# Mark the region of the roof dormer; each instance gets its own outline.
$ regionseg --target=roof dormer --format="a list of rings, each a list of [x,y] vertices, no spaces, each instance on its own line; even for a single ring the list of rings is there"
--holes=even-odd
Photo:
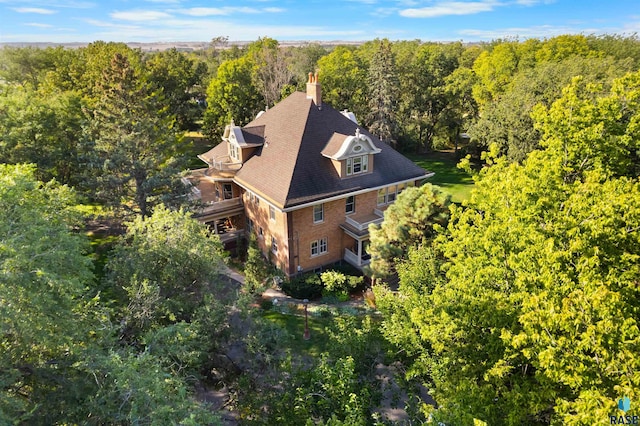
[[[373,156],[381,152],[374,144],[370,137],[361,133],[358,127],[354,135],[346,135],[338,133],[334,133],[330,140],[322,151],[322,155],[331,159],[334,166],[341,177],[348,177],[364,173],[370,173],[373,169]]]
[[[264,126],[260,126],[243,128],[235,125],[233,121],[228,125],[226,127],[222,139],[228,146],[228,154],[234,161],[243,162],[247,160],[256,148],[264,144]]]

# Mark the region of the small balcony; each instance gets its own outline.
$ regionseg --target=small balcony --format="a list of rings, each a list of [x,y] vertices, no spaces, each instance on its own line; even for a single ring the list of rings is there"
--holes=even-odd
[[[212,157],[205,157],[201,154],[199,158],[207,163],[210,167],[205,171],[205,175],[214,179],[229,179],[234,177],[237,171],[241,169],[242,163],[235,160],[227,155]]]
[[[371,213],[365,215],[347,216],[344,223],[339,226],[349,235],[355,239],[359,239],[368,238],[369,232],[369,225],[382,223],[383,217],[375,213]]]

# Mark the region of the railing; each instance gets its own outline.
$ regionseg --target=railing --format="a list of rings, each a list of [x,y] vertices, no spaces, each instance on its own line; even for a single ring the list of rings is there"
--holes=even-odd
[[[215,169],[226,172],[235,172],[239,170],[242,166],[242,162],[237,162],[231,159],[231,157],[227,155],[228,156],[222,156],[216,157],[211,159],[210,165]]]
[[[353,252],[349,249],[345,247],[344,260],[356,267],[362,267],[369,264],[370,262],[370,256],[366,256],[366,258],[365,259],[359,258],[357,254]]]
[[[244,229],[235,229],[233,230],[227,230],[221,233],[217,234],[223,243],[231,241],[243,236],[244,234]]]
[[[374,217],[372,216],[365,218],[368,219],[362,222],[359,222],[348,216],[346,218],[346,223],[361,231],[365,231],[368,230],[368,226],[373,223],[374,224],[381,224],[384,218],[377,215]]]
[[[233,198],[219,201],[212,201],[205,203],[205,207],[202,212],[207,212],[217,210],[222,210],[235,207],[242,205],[242,198],[240,197]]]

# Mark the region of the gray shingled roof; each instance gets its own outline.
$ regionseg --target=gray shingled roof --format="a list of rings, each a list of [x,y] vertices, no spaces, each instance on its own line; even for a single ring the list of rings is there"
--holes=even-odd
[[[369,136],[381,152],[374,155],[373,172],[341,179],[329,159],[321,154],[335,133],[354,135],[358,125],[324,103],[320,109],[303,92],[296,92],[261,115],[243,128],[244,134],[251,133],[255,137],[264,137],[264,143],[236,174],[235,179],[238,183],[258,193],[281,208],[285,208],[363,189],[388,185],[400,181],[423,177],[427,172],[360,127],[360,132]],[[213,151],[227,152],[218,146]]]

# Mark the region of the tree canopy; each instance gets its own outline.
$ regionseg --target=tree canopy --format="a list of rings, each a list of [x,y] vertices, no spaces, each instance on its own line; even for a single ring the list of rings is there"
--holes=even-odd
[[[500,159],[481,172],[467,207],[454,207],[448,229],[437,237],[427,257],[413,258],[403,264],[399,297],[379,292],[389,338],[406,344],[416,340],[413,372],[427,379],[440,408],[433,414],[443,422],[468,424],[477,419],[495,424],[595,424],[615,412],[616,400],[624,395],[634,396],[640,376],[639,365],[634,355],[640,342],[636,313],[640,300],[637,288],[640,254],[640,185],[637,179],[636,138],[631,136],[640,112],[635,102],[638,72],[615,81],[610,92],[575,81],[547,111],[541,106],[533,116],[542,133],[543,150],[531,152],[521,165]],[[404,328],[408,330],[399,338],[391,333]]]

